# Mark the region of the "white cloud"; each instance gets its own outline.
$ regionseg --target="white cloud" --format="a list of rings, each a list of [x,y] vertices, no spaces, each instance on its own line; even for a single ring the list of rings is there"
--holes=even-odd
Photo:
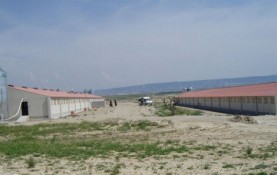
[[[1,64],[10,74],[10,81],[15,83],[40,86],[50,86],[50,88],[72,88],[76,89],[93,88],[105,88],[138,84],[168,81],[247,76],[254,75],[276,74],[275,68],[277,64],[275,44],[277,37],[277,24],[276,3],[270,6],[262,2],[257,1],[241,5],[230,5],[206,7],[205,5],[196,3],[178,7],[169,1],[161,1],[154,6],[152,0],[144,2],[119,5],[113,4],[112,10],[107,17],[103,11],[92,15],[88,8],[68,6],[59,12],[54,12],[58,15],[53,25],[38,25],[39,23],[30,23],[10,18],[14,24],[13,28],[0,33],[0,56]],[[35,81],[22,76],[20,72],[32,72],[39,81]]]

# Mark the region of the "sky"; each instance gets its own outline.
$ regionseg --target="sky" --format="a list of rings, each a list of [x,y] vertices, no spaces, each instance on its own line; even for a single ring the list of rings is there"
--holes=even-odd
[[[6,71],[8,76],[8,83],[21,86],[37,87],[69,90],[102,89],[151,83],[226,78],[277,74],[277,0],[144,0],[0,0],[0,67]]]

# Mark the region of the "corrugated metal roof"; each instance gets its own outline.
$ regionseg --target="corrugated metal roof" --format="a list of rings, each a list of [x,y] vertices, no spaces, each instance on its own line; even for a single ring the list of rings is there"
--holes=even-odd
[[[270,83],[251,85],[243,86],[231,87],[221,88],[204,90],[187,92],[180,95],[179,97],[229,97],[254,96],[277,96],[277,82],[273,82],[275,83]]]
[[[98,99],[103,98],[103,97],[90,94],[76,93],[72,93],[63,91],[59,91],[43,89],[36,88],[24,87],[9,86],[9,88],[14,88],[14,89],[23,91],[32,93],[49,97],[58,98],[79,98],[94,99]]]

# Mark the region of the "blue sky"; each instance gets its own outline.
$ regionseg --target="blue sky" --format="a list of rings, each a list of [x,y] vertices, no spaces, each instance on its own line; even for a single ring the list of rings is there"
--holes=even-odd
[[[38,0],[0,0],[0,67],[6,70],[8,74],[8,82],[12,84],[39,87],[82,90],[89,88],[96,89],[134,85],[149,83],[206,79],[238,77],[245,76],[277,74],[276,68],[277,64],[277,0],[229,0],[224,1],[220,0]]]

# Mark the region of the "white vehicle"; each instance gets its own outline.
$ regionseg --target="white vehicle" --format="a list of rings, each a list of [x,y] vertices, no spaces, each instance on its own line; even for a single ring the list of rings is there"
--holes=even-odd
[[[140,105],[152,105],[153,102],[152,101],[150,98],[151,97],[142,97],[138,99]]]

